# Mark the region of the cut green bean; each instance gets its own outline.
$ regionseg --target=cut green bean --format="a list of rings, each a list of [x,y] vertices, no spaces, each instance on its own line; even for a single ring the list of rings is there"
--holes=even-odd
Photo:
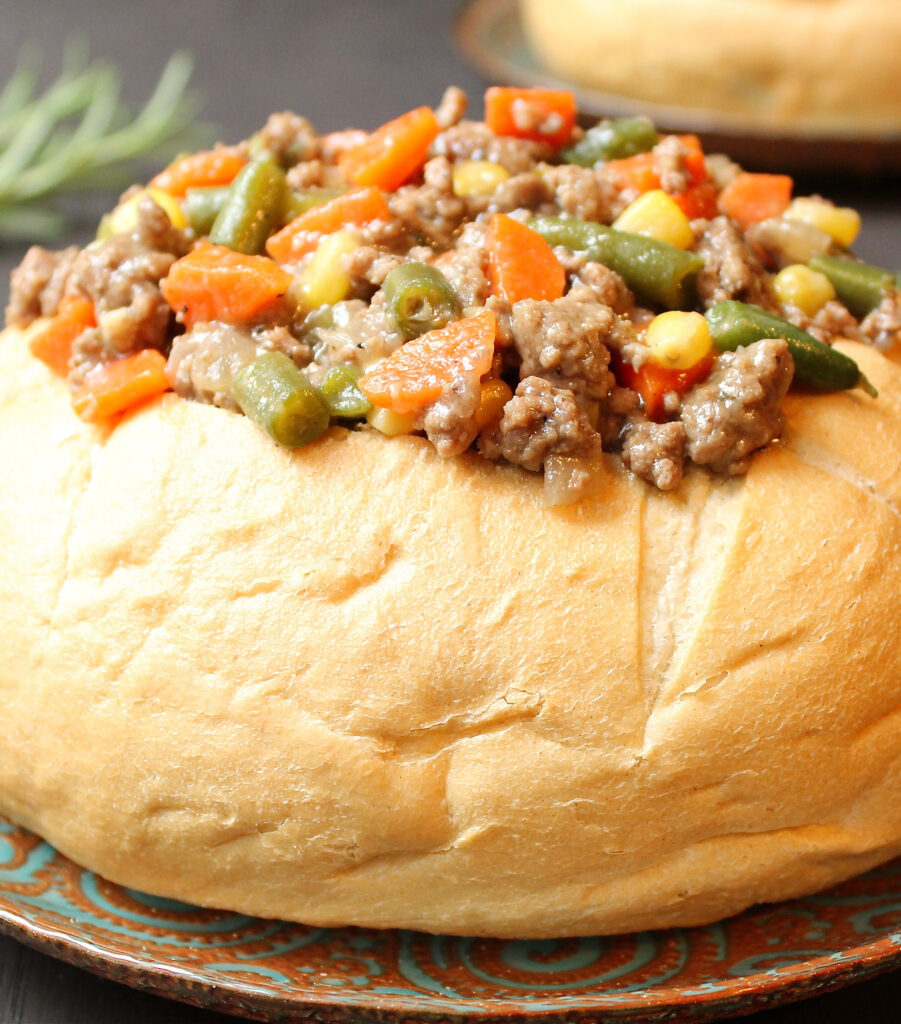
[[[809,262],[810,268],[823,274],[830,280],[839,299],[856,318],[862,319],[880,305],[888,292],[896,287],[896,276],[890,271],[853,260],[846,257],[827,254],[818,254],[813,256]]]
[[[184,212],[190,226],[197,236],[208,235],[230,191],[230,186],[194,187],[187,190],[183,206]],[[298,191],[288,190],[284,200],[282,213],[278,221],[274,221],[272,227],[275,228],[314,207],[335,198],[347,190],[341,188],[318,187]]]
[[[276,163],[269,159],[250,162],[242,169],[229,187],[229,191],[209,233],[210,241],[242,253],[255,254],[262,252],[267,238],[273,229],[281,223],[287,192],[285,174]]]
[[[626,158],[650,150],[661,140],[651,121],[641,118],[617,118],[603,121],[589,129],[579,141],[561,152],[563,162],[588,167],[614,159]]]
[[[443,326],[460,317],[463,310],[458,295],[442,273],[436,268],[426,263],[411,261],[392,268],[386,276],[383,286],[388,314],[391,320],[408,339],[414,338],[426,332]]]
[[[265,352],[236,376],[232,384],[232,394],[242,411],[251,419],[268,432],[279,445],[292,449],[304,446],[318,439],[328,428],[330,420],[329,408],[321,395],[287,355],[280,352]]]
[[[182,208],[189,225],[197,237],[209,234],[230,190],[229,185],[219,186],[189,188],[186,192]]]
[[[795,380],[803,386],[822,391],[836,391],[859,387],[873,397],[877,396],[876,389],[861,372],[856,362],[836,349],[825,344],[788,321],[758,307],[727,299],[711,307],[705,315],[716,347],[721,350],[734,350],[765,338],[785,339],[795,364]]]
[[[620,231],[598,223],[571,218],[539,217],[528,222],[553,246],[561,246],[586,253],[589,259],[603,264],[618,273],[640,300],[669,309],[690,309],[694,303],[694,283],[697,272],[705,265],[702,257],[651,237]]]
[[[372,407],[372,403],[357,385],[363,370],[350,364],[342,364],[331,368],[327,373],[320,387],[320,391],[333,417],[348,419],[359,419],[365,417]]]
[[[343,188],[333,187],[317,187],[300,190],[289,191],[285,206],[285,221],[288,221],[312,208],[337,197],[347,191]]]

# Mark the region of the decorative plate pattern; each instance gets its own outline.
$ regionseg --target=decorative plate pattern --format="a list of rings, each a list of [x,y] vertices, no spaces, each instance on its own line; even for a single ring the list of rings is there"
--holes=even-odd
[[[481,1019],[496,1024],[540,1017],[544,1024],[628,1019],[633,1022],[706,1019],[744,1013],[825,991],[901,964],[901,859],[825,893],[776,906],[757,908],[721,923],[702,928],[639,933],[625,936],[533,941],[505,941],[359,929],[324,929],[204,909],[122,888],[78,867],[36,836],[0,820],[0,929],[38,948],[107,977],[198,1005],[270,1021],[437,1022]]]
[[[901,171],[901,128],[885,137],[860,137],[853,124],[843,123],[830,132],[805,132],[803,125],[780,134],[751,123],[745,118],[720,111],[645,102],[619,94],[606,93],[556,78],[544,70],[530,50],[517,11],[518,0],[466,0],[454,25],[457,44],[474,67],[489,80],[521,85],[566,88],[574,92],[581,112],[596,116],[648,116],[660,127],[670,131],[694,132],[701,137],[707,152],[723,151],[750,168],[769,169],[780,172],[821,172],[825,166],[838,173],[865,176]]]

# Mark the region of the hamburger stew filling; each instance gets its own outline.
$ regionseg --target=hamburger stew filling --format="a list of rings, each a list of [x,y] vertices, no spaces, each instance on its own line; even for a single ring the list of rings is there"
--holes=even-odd
[[[860,226],[856,213],[817,196],[794,196],[789,176],[747,173],[723,156],[705,154],[694,136],[659,135],[645,119],[604,120],[584,131],[577,124],[574,98],[564,91],[489,88],[483,121],[467,120],[464,93],[450,87],[437,108],[419,107],[372,132],[352,130],[319,135],[304,117],[280,112],[246,142],[181,157],[144,186],[133,186],[101,222],[96,240],[80,250],[31,248],[13,275],[7,324],[30,328],[31,351],[67,379],[76,412],[88,421],[109,422],[164,391],[245,414],[288,448],[311,444],[333,424],[395,436],[422,433],[444,459],[469,450],[543,474],[548,504],[576,502],[602,485],[602,452],[616,453],[631,472],[664,490],[677,488],[689,462],[726,476],[745,473],[754,452],[778,440],[783,429],[782,400],[791,385],[810,392],[872,387],[852,360],[832,345],[838,338],[865,341],[885,351],[901,337],[901,304],[896,274],[862,263],[850,251]]]

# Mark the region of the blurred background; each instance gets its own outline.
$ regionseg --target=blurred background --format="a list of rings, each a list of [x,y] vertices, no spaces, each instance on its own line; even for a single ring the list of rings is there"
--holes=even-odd
[[[264,124],[270,111],[291,109],[308,117],[321,132],[350,126],[373,127],[417,104],[438,102],[445,85],[455,81],[476,98],[483,86],[478,74],[455,52],[450,30],[457,4],[452,0],[416,3],[409,0],[332,0],[328,3],[233,0],[152,0],[139,6],[110,0],[88,0],[74,4],[59,0],[6,0],[0,44],[0,79],[6,81],[13,73],[23,46],[37,42],[43,52],[47,82],[58,72],[67,40],[84,40],[93,56],[113,60],[122,72],[122,96],[137,108],[148,98],[173,51],[183,50],[194,56],[191,90],[201,101],[200,117],[215,138],[228,143],[242,140]],[[80,223],[54,246],[74,241],[82,244],[92,236],[98,216],[115,202],[117,190],[102,195],[86,194],[67,206],[80,214]],[[0,247],[0,275],[6,290],[9,273],[25,249],[15,240]]]
[[[24,46],[37,43],[43,53],[45,82],[58,72],[67,40],[81,37],[94,57],[110,60],[120,69],[122,97],[135,108],[145,103],[173,51],[182,50],[194,56],[191,90],[199,102],[199,117],[211,137],[232,143],[251,135],[274,110],[291,109],[308,117],[322,132],[350,126],[371,128],[419,104],[437,104],[446,85],[457,84],[470,94],[472,116],[481,117],[485,79],[527,81],[543,74],[526,46],[514,0],[475,0],[464,7],[458,0],[281,0],[151,0],[138,5],[115,0],[5,0],[0,47],[0,84],[12,76]],[[231,1019],[136,992],[72,968],[5,937],[0,937],[0,1023],[5,1024],[128,1024],[133,1023],[210,1024]],[[867,261],[897,269],[901,208],[895,175],[860,176],[843,163],[840,147],[814,144],[804,150],[806,168],[797,191],[818,192],[861,211],[865,225],[856,249]],[[801,1004],[755,1014],[755,1024],[867,1024],[901,1019],[901,977],[896,972]],[[91,240],[100,214],[113,205],[119,189],[85,193],[64,204],[72,219],[47,244],[54,248]],[[0,275],[5,305],[9,274],[27,248],[26,238],[0,237]],[[779,146],[763,136],[736,132],[736,145],[778,160]],[[158,165],[150,163],[142,171],[147,177]],[[787,141],[786,154],[798,156]]]

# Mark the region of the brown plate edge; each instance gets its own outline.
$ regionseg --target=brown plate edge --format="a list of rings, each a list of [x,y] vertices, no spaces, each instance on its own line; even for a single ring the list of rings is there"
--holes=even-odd
[[[599,1024],[616,1021],[630,1021],[634,1024],[660,1024],[671,1019],[675,1009],[683,1020],[706,1021],[736,1017],[821,995],[901,967],[901,943],[896,936],[886,936],[868,944],[848,950],[839,957],[823,956],[775,971],[739,978],[726,990],[712,990],[708,995],[676,989],[654,998],[636,991],[633,1005],[605,1006],[602,993],[592,1007],[562,1007],[560,1011],[545,1010],[506,1012],[499,1006],[471,1004],[460,1014],[429,1008],[411,1008],[407,1003],[373,995],[371,1007],[342,1002],[333,997],[318,999],[307,993],[297,999],[283,999],[238,982],[223,984],[198,977],[195,970],[160,961],[152,965],[141,963],[125,951],[98,949],[97,944],[49,926],[36,925],[0,904],[0,932],[42,953],[117,983],[204,1009],[280,1024],[314,1020],[323,1024],[462,1024],[478,1019],[497,1024],[521,1024],[540,1020],[544,1024]]]
[[[590,117],[646,115],[664,130],[697,133],[707,152],[724,152],[750,169],[777,169],[794,173],[822,172],[825,168],[837,175],[868,178],[901,173],[901,132],[875,136],[859,136],[845,130],[832,132],[763,129],[712,111],[642,102],[622,95],[603,93],[554,76],[538,67],[530,68],[513,62],[483,43],[486,27],[493,27],[502,18],[518,19],[515,9],[517,0],[465,0],[458,9],[453,25],[455,43],[462,54],[485,80],[518,85],[568,89],[574,93],[581,113]],[[528,49],[523,36],[522,46]]]

